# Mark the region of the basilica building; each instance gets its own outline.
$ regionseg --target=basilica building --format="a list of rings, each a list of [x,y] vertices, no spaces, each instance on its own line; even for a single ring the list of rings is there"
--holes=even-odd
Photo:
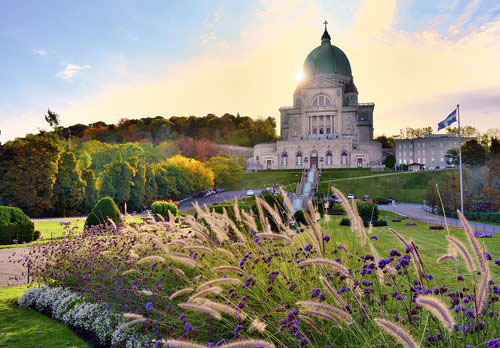
[[[281,123],[281,140],[276,143],[258,144],[254,147],[253,157],[250,162],[250,169],[278,169],[327,168],[381,167],[382,157],[381,143],[373,140],[373,119],[374,103],[358,103],[358,91],[354,83],[350,64],[348,58],[342,50],[331,44],[331,38],[327,30],[325,21],[325,30],[321,38],[321,44],[309,53],[303,65],[304,77],[293,94],[293,106],[280,107]]]

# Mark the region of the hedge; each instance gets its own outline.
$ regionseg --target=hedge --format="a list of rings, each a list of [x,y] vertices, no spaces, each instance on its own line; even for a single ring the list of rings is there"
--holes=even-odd
[[[102,197],[98,202],[91,211],[88,216],[85,223],[85,229],[86,229],[92,226],[101,225],[109,225],[109,218],[117,225],[119,225],[121,221],[121,214],[117,206],[111,197]]]
[[[178,207],[175,203],[171,202],[163,201],[157,201],[153,203],[151,208],[154,215],[159,216],[157,215],[162,216],[165,220],[169,221],[169,210],[174,217],[176,217],[177,216],[179,212]]]
[[[33,241],[34,235],[34,225],[30,218],[19,208],[12,207],[0,206],[0,245],[26,242],[27,243]]]

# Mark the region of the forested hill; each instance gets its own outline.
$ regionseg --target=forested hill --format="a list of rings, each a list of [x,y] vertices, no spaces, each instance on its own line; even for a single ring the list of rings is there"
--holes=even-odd
[[[161,116],[136,119],[123,119],[117,124],[107,124],[103,122],[97,122],[89,125],[79,124],[64,128],[58,127],[58,134],[67,139],[71,139],[78,143],[95,140],[111,144],[121,144],[131,142],[150,142],[156,145],[168,140],[177,140],[185,138],[242,146],[253,146],[258,143],[273,142],[278,140],[276,129],[276,123],[275,118],[255,119],[245,116],[235,116],[227,113],[220,117],[210,113],[203,117],[188,116],[173,116],[167,119]]]

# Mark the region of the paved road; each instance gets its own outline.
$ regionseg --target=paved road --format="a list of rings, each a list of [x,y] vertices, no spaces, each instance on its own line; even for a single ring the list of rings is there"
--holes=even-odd
[[[193,208],[193,204],[197,201],[200,206],[214,204],[232,200],[239,198],[246,197],[246,190],[242,190],[240,191],[227,191],[203,198],[191,198],[187,200],[183,201],[179,204],[179,210],[182,211],[188,210]],[[257,196],[265,189],[255,189],[254,191]]]
[[[20,261],[27,252],[28,247],[24,247],[22,248],[14,248],[0,249],[0,288],[8,287],[13,286],[20,285],[26,282],[26,277],[22,274],[25,270],[21,263],[9,261]]]
[[[420,221],[444,225],[445,221],[444,217],[432,214],[424,210],[422,204],[410,203],[396,203],[396,206],[386,205],[379,205],[379,209],[387,210],[392,211],[401,215],[407,216]],[[500,225],[495,225],[470,221],[470,225],[477,231],[485,231],[493,233],[500,233]],[[446,222],[447,222],[449,226],[462,227],[461,223],[458,219],[446,218]]]

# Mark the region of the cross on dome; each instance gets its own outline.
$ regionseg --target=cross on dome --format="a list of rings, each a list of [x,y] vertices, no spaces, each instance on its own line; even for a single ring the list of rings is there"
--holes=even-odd
[[[325,25],[325,30],[321,38],[322,43],[326,43],[330,44],[331,40],[331,38],[327,30],[327,26],[328,22],[326,19],[323,24]]]

